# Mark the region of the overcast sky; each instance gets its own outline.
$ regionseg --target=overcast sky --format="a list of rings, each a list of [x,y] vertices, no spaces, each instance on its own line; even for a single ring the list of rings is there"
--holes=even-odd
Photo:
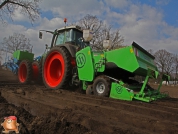
[[[44,38],[41,41],[38,37],[38,31],[41,29],[50,30],[54,30],[64,26],[63,18],[67,18],[69,24],[77,21],[87,14],[95,15],[106,23],[111,25],[115,28],[120,30],[121,35],[125,38],[124,45],[130,45],[134,41],[147,50],[152,48],[155,52],[160,49],[165,49],[172,53],[178,54],[178,0],[43,0],[40,4],[41,11],[41,15],[39,19],[32,26],[27,17],[22,15],[16,10],[15,15],[13,18],[13,22],[9,21],[7,26],[0,25],[0,41],[1,43],[3,38],[13,34],[15,32],[25,34],[26,37],[30,39],[33,46],[33,51],[35,54],[35,56],[41,55],[45,49],[45,44],[50,45],[51,39],[50,34],[45,34]]]

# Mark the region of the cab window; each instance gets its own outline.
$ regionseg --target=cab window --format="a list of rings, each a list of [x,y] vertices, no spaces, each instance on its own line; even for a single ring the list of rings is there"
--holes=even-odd
[[[56,44],[57,45],[65,43],[64,42],[64,33],[59,33],[57,37],[55,45]]]
[[[71,33],[70,30],[66,31],[66,33],[65,33],[65,31],[62,31],[62,32],[58,33],[57,38],[56,39],[55,45],[61,45],[61,44],[64,44],[66,41],[71,41],[72,39],[71,39],[71,34],[70,34]],[[66,34],[66,35],[65,34]],[[66,36],[66,37],[65,36]]]

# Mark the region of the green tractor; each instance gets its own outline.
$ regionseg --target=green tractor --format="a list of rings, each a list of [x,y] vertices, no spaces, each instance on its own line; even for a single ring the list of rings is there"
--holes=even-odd
[[[75,56],[76,52],[84,48],[88,45],[88,42],[84,42],[82,41],[83,37],[83,32],[79,26],[67,26],[69,27],[64,27],[60,29],[57,29],[53,32],[49,31],[45,31],[53,34],[51,45],[50,47],[47,47],[49,50],[44,57],[43,65],[42,74],[43,81],[46,87],[53,89],[65,88],[68,87],[69,83],[73,85],[78,85],[80,81],[79,80],[77,74],[77,69],[75,60]],[[39,38],[42,38],[42,29],[39,33]],[[87,30],[85,30],[85,33],[90,32]]]
[[[132,100],[134,99],[143,101],[148,102],[162,98],[167,97],[168,94],[160,93],[160,89],[162,84],[161,80],[160,84],[157,90],[150,87],[147,83],[148,83],[149,78],[153,78],[157,79],[159,73],[154,63],[154,56],[153,56],[140,46],[134,42],[129,46],[112,50],[109,49],[110,44],[110,40],[104,40],[103,43],[105,50],[101,51],[92,51],[89,45],[89,41],[92,39],[92,35],[90,31],[86,30],[82,31],[80,27],[76,26],[63,27],[65,28],[58,29],[53,32],[47,31],[53,34],[53,36],[50,49],[45,56],[43,62],[42,75],[43,81],[46,87],[52,89],[59,89],[68,87],[70,84],[75,85],[79,85],[81,81],[83,85],[83,90],[86,90],[86,94],[94,94],[100,96],[105,96],[117,99],[128,100]],[[140,83],[132,79],[136,75],[145,77],[144,83]],[[162,80],[169,80],[169,76],[163,74]],[[39,33],[40,38],[42,38],[42,32]]]
[[[14,52],[13,57],[17,61],[14,63],[18,66],[16,68],[18,76],[19,82],[22,84],[28,84],[32,81],[36,83],[44,83],[49,88],[56,89],[66,87],[66,86],[70,80],[70,83],[74,85],[78,85],[79,81],[77,77],[77,70],[75,60],[75,55],[77,51],[83,48],[87,45],[87,42],[82,42],[83,32],[80,27],[76,26],[68,26],[70,27],[66,27],[52,31],[40,30],[39,34],[39,38],[42,39],[43,33],[42,35],[42,31],[44,31],[52,34],[53,35],[51,43],[51,46],[46,45],[46,50],[43,55],[34,58],[34,54],[26,51],[22,51],[18,50]],[[56,71],[58,72],[56,75]],[[72,75],[72,79],[71,81],[71,77]]]

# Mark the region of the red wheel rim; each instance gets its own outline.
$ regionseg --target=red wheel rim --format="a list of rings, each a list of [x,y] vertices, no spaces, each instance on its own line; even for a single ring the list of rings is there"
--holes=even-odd
[[[65,67],[65,63],[63,57],[59,52],[55,51],[51,53],[46,59],[44,66],[44,78],[47,84],[51,87],[56,87],[61,82],[64,75]]]
[[[33,71],[33,79],[36,80],[38,78],[39,70],[37,65],[35,64],[32,65]]]
[[[27,68],[25,63],[22,63],[20,67],[19,68],[19,78],[20,82],[23,82],[21,83],[25,82],[27,75]]]

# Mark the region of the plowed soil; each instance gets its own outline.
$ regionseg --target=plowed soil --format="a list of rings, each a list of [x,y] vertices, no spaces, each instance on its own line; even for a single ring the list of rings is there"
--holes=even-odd
[[[20,123],[20,133],[23,134],[124,134],[171,134],[178,134],[178,87],[174,86],[165,86],[160,90],[169,92],[171,97],[166,99],[155,101],[151,103],[148,103],[137,101],[128,102],[130,101],[115,100],[110,98],[103,98],[95,96],[90,95],[86,95],[81,92],[73,90],[66,90],[62,89],[58,90],[50,90],[41,85],[37,85],[33,84],[29,85],[22,85],[18,84],[17,77],[10,72],[0,69],[0,90],[1,94],[0,99],[0,118],[1,124],[4,120],[4,116],[5,117],[12,115],[16,116],[18,120],[17,122]],[[0,131],[2,131],[4,127],[0,127]]]

